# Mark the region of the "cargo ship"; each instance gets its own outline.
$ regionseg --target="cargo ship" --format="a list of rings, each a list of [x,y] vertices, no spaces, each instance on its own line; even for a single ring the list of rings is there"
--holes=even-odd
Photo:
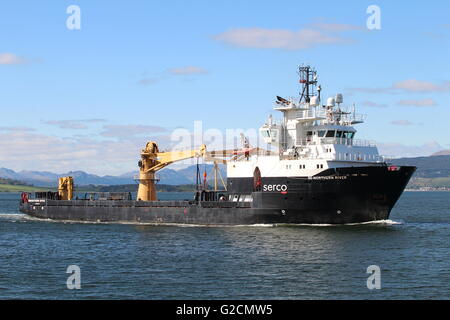
[[[268,148],[264,149],[251,147],[247,138],[242,135],[242,147],[231,150],[207,151],[205,144],[196,150],[159,152],[156,142],[149,142],[142,151],[139,163],[138,189],[135,200],[127,193],[90,194],[82,199],[73,198],[73,179],[69,177],[60,177],[58,192],[52,192],[31,194],[23,193],[20,203],[20,211],[34,217],[57,220],[92,222],[122,222],[160,224],[226,225],[281,224],[346,224],[368,222],[388,219],[392,209],[404,190],[416,168],[411,166],[395,166],[379,154],[376,146],[373,142],[355,139],[357,131],[354,126],[364,122],[365,116],[356,113],[355,105],[343,108],[343,94],[336,94],[322,103],[321,93],[322,89],[318,82],[317,72],[309,66],[302,65],[298,69],[300,88],[299,96],[295,98],[276,97],[274,109],[282,114],[280,121],[275,121],[271,115],[259,131]],[[224,190],[208,190],[206,182],[202,186],[199,171],[197,169],[197,188],[192,199],[181,201],[158,201],[156,190],[156,172],[174,162],[194,158],[213,162],[216,169],[219,163],[226,164],[227,174]]]

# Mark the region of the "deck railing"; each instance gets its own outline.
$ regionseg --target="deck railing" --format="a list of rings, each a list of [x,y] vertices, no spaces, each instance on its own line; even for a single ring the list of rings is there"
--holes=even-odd
[[[337,153],[333,153],[311,154],[312,153],[305,154],[301,154],[297,156],[291,155],[280,155],[280,158],[284,160],[288,160],[311,159],[315,159],[313,160],[321,159],[329,161],[335,161],[358,162],[377,162],[377,163],[389,161],[391,159],[384,156],[372,154],[356,153],[343,153],[339,152]]]

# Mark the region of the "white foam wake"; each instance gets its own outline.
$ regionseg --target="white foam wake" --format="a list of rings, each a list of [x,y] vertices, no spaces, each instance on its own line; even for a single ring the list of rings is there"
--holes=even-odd
[[[283,227],[334,227],[347,226],[370,225],[401,225],[403,222],[388,219],[356,223],[340,224],[310,224],[306,223],[296,224],[289,223],[285,224],[283,223],[279,224],[275,223],[267,224],[246,224],[234,225],[212,224],[198,224],[176,223],[147,222],[129,221],[85,221],[52,219],[35,217],[24,214],[0,214],[0,219],[14,220],[24,220],[73,224],[116,224],[127,225],[150,226],[163,226],[186,227],[235,227],[255,227],[260,228]]]
[[[379,220],[366,222],[360,223],[358,224],[372,224],[389,225],[400,225],[404,223],[401,221],[396,221],[389,219],[385,219],[387,220]],[[350,225],[354,225],[352,224],[347,224]]]
[[[10,214],[6,213],[0,213],[0,219],[2,220],[15,221],[24,219],[26,216],[25,214],[21,214],[13,213]]]
[[[296,224],[275,224],[272,226],[283,227],[295,226],[318,227],[333,227],[348,226],[369,225],[398,225],[403,224],[403,222],[387,219],[385,220],[379,220],[363,222],[354,223],[338,224],[310,224],[306,223]]]

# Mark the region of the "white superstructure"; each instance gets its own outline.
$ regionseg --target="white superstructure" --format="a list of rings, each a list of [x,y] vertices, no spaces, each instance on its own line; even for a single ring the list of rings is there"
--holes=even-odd
[[[266,143],[277,148],[279,153],[274,155],[254,154],[248,157],[242,157],[238,160],[228,162],[227,167],[228,177],[251,177],[256,167],[260,170],[263,176],[276,177],[291,176],[310,177],[330,168],[343,167],[378,166],[384,164],[385,160],[380,156],[374,143],[368,141],[355,139],[356,131],[353,125],[363,123],[365,116],[355,113],[355,106],[345,109],[341,105],[344,101],[342,93],[327,99],[326,104],[321,104],[321,87],[317,85],[317,73],[308,66],[301,66],[299,69],[300,81],[302,88],[300,99],[285,99],[278,96],[274,109],[283,113],[282,122],[275,122],[270,115],[268,120],[260,129],[260,133]]]

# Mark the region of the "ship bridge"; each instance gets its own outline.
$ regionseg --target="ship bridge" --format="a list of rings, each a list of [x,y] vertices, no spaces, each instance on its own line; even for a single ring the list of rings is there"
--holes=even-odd
[[[353,126],[364,122],[367,116],[356,113],[355,103],[349,107],[343,107],[343,95],[339,93],[327,99],[325,105],[321,101],[321,86],[317,84],[317,72],[308,66],[300,66],[299,71],[301,87],[300,98],[283,98],[278,95],[275,103],[274,110],[281,112],[283,116],[282,120],[277,122],[270,115],[268,120],[259,130],[266,143],[278,148],[281,157],[289,159],[306,158],[314,158],[341,161],[354,161],[383,162],[383,158],[379,156],[375,143],[371,141],[355,139],[357,131]]]

